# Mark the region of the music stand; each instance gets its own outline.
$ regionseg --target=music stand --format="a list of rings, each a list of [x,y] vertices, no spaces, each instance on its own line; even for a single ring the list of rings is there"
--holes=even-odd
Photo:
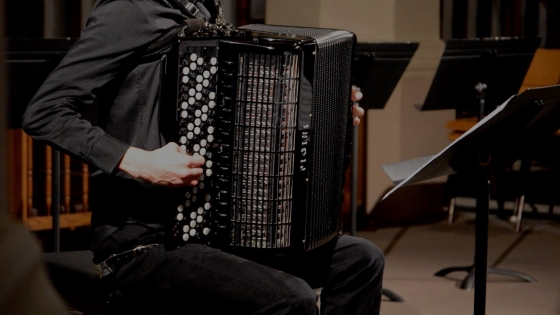
[[[456,117],[467,116],[477,116],[479,121],[497,106],[513,95],[517,94],[540,42],[541,38],[506,38],[458,39],[448,40],[433,81],[424,103],[419,110],[456,109]],[[465,271],[469,273],[461,284],[461,289],[471,289],[473,285],[473,266],[446,268],[435,273],[436,276],[443,276],[456,271]],[[516,272],[489,268],[488,272],[516,277],[528,281],[533,281],[532,277]],[[452,176],[448,179],[455,182],[457,179]]]
[[[447,109],[455,109],[457,118],[464,115],[477,116],[479,120],[512,95],[517,94],[532,60],[535,52],[540,43],[541,38],[523,38],[504,37],[500,38],[462,39],[453,39],[446,41],[445,48],[428,93],[423,104],[416,107],[423,111]]]
[[[417,42],[360,42],[356,45],[352,67],[352,84],[360,88],[363,92],[363,96],[359,103],[360,106],[366,110],[373,109],[383,109],[411,60],[419,45]],[[354,236],[357,230],[357,185],[358,127],[354,125],[352,147],[352,180],[351,213],[351,229],[350,234]]]
[[[560,85],[530,89],[518,95],[514,95],[437,155],[383,166],[385,172],[397,186],[384,196],[382,200],[386,198],[397,189],[405,185],[452,174],[469,172],[477,175],[476,221],[475,226],[475,258],[474,265],[470,267],[473,276],[475,293],[474,300],[474,314],[479,315],[484,314],[485,310],[487,273],[496,270],[487,268],[488,232],[490,189],[489,179],[492,171],[507,167],[539,144],[543,143],[543,139],[560,128]],[[518,273],[500,271],[501,275],[517,275]],[[523,280],[534,280],[528,277]],[[420,168],[413,167],[420,164]]]
[[[352,67],[352,84],[358,87],[364,91],[363,96],[359,103],[365,110],[370,109],[383,109],[417,49],[419,44],[415,42],[361,42],[356,45]],[[357,168],[358,160],[358,127],[354,125],[353,129],[352,152],[352,177],[351,200],[351,229],[350,234],[354,237],[357,233],[357,182],[358,172]],[[395,293],[385,288],[382,288],[382,294],[386,296],[392,301],[402,302],[405,300]]]

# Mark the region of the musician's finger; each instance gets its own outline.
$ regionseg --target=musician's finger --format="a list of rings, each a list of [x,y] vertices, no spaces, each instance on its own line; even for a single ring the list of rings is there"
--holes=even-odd
[[[352,86],[352,90],[351,97],[352,101],[354,102],[358,101],[362,99],[363,95],[360,88],[355,86]]]
[[[352,113],[353,117],[360,117],[364,115],[364,109],[358,106],[354,105],[352,108]]]
[[[193,156],[189,156],[188,166],[191,167],[198,167],[204,164],[205,164],[205,158],[202,156],[198,154],[194,154]]]

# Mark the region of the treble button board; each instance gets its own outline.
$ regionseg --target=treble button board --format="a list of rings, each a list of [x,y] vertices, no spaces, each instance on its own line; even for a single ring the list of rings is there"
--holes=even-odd
[[[215,140],[214,114],[216,110],[217,98],[217,84],[218,64],[216,47],[205,47],[196,46],[188,47],[182,52],[179,64],[179,89],[177,113],[179,128],[177,142],[189,155],[200,155],[204,157],[203,173],[197,186],[186,188],[182,204],[178,204],[176,212],[177,228],[175,233],[179,239],[179,245],[191,242],[202,243],[208,243],[212,226],[210,217],[213,204],[213,196],[211,182],[213,178],[215,165],[212,151]]]

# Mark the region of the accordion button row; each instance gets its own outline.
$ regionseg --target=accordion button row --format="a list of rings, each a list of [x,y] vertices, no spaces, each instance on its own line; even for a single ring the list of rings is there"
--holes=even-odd
[[[212,225],[211,215],[213,198],[213,189],[211,183],[214,173],[215,164],[212,151],[215,144],[215,129],[213,125],[216,106],[216,75],[218,71],[218,63],[213,50],[194,48],[192,52],[186,54],[181,63],[178,101],[179,133],[177,141],[190,155],[200,154],[207,160],[203,166],[203,173],[197,186],[192,188],[187,188],[184,198],[184,204],[177,208],[176,218],[180,225],[176,232],[182,242],[196,242],[203,243],[208,241]]]

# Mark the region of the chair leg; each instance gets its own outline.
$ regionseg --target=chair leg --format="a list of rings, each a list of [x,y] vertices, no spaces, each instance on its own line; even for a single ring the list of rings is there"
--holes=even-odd
[[[456,199],[455,197],[452,197],[449,202],[448,209],[448,221],[447,219],[448,225],[452,225],[454,217],[454,211]]]
[[[511,217],[515,219],[515,232],[519,232],[521,228],[521,224],[522,216],[523,211],[525,202],[525,196],[523,193],[518,199],[516,203],[515,213],[515,217]]]

